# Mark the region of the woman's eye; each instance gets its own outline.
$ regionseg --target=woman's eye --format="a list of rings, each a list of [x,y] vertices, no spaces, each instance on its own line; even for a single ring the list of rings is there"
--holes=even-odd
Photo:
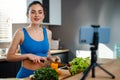
[[[42,14],[44,12],[39,12],[39,14]]]
[[[31,12],[33,14],[36,12]]]

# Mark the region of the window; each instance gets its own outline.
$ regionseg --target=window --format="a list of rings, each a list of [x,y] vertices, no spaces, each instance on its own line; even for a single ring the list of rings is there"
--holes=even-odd
[[[10,42],[12,38],[12,24],[15,23],[26,23],[27,22],[26,11],[26,7],[27,3],[25,2],[28,0],[0,0],[0,42]]]
[[[0,0],[0,42],[10,42],[12,37],[12,25],[10,21],[9,13],[8,13],[8,6],[6,6],[7,4],[5,0]],[[4,4],[5,3],[5,4]],[[6,4],[6,5],[5,5]]]
[[[9,15],[11,19],[12,24],[13,23],[26,23],[27,21],[26,12],[27,6],[26,8],[27,2],[26,1],[28,0],[7,0],[9,4],[8,3],[9,8],[8,13],[9,11]]]

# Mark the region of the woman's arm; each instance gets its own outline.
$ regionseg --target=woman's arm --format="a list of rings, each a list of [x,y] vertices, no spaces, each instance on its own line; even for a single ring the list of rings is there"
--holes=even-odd
[[[61,62],[61,61],[60,57],[56,56],[52,56],[50,52],[50,50],[49,50],[47,59],[54,62],[56,61],[57,62]],[[52,36],[52,32],[51,31],[47,29],[48,36],[49,42],[49,46],[51,44]]]
[[[22,43],[24,36],[22,30],[23,29],[18,29],[14,35],[13,39],[8,50],[7,56],[7,60],[10,61],[19,61],[25,59],[27,59],[27,55],[16,55],[16,50],[18,49],[18,45]]]
[[[51,30],[47,29],[47,32],[49,44],[49,49],[48,56],[51,56],[50,49],[51,42],[52,38],[52,34]]]

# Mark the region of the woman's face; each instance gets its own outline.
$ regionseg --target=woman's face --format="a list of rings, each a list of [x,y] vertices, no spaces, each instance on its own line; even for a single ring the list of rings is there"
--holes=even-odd
[[[31,6],[29,10],[29,13],[27,15],[29,19],[32,24],[39,24],[43,21],[44,17],[44,11],[42,6],[38,4],[35,4]]]

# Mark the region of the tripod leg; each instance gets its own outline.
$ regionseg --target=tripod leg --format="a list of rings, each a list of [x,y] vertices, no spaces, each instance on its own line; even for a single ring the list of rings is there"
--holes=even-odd
[[[96,62],[96,65],[108,74],[109,74],[114,80],[115,76],[106,70],[98,64]]]
[[[85,79],[88,74],[90,70],[91,69],[92,69],[94,65],[92,64],[91,64],[84,73],[84,74],[81,79],[81,80],[85,80]]]
[[[93,79],[95,76],[95,68],[96,64],[94,63],[93,62],[92,74]]]

